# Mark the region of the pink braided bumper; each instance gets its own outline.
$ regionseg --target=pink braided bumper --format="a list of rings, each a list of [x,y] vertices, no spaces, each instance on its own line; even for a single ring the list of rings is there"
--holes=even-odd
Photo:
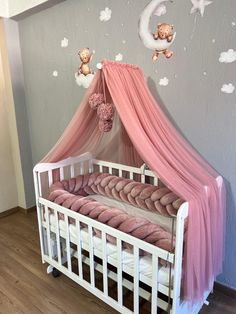
[[[129,203],[135,206],[143,208],[147,210],[155,211],[163,215],[168,216],[176,215],[178,207],[184,202],[167,188],[159,188],[148,184],[144,184],[105,173],[93,173],[91,174],[82,175],[72,179],[54,183],[50,188],[49,200],[79,213],[90,217],[117,229],[168,251],[173,251],[174,247],[174,240],[172,244],[172,234],[156,224],[151,223],[148,219],[131,216],[122,210],[102,204],[96,201],[91,197],[83,197],[90,195],[99,194]],[[113,241],[111,236],[108,241]]]

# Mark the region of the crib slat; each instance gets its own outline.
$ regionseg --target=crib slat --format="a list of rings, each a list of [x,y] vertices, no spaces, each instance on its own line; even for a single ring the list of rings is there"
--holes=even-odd
[[[122,244],[121,240],[117,238],[117,255],[118,259],[117,262],[117,277],[118,295],[118,302],[121,307],[123,303],[123,296],[122,275]]]
[[[61,254],[60,239],[60,234],[59,227],[58,214],[57,210],[54,210],[56,221],[56,236],[57,248],[57,252],[58,262],[61,266]]]
[[[103,291],[106,297],[107,295],[108,297],[108,282],[107,265],[107,249],[106,234],[103,230],[102,232],[102,243],[103,261]]]
[[[119,177],[122,177],[122,171],[123,170],[119,169]]]
[[[49,215],[49,211],[47,206],[45,206],[46,223],[46,227],[47,239],[48,250],[49,258],[52,259],[51,241],[50,236],[50,230]]]
[[[135,246],[134,247],[134,307],[134,313],[137,314],[139,313],[139,248]]]
[[[49,170],[48,173],[48,183],[49,187],[52,185],[53,181],[52,170]]]
[[[156,314],[157,312],[157,297],[158,279],[158,257],[157,257],[154,255],[152,255],[152,297],[151,310],[151,314]]]
[[[41,185],[42,187],[41,180],[41,174],[39,173],[37,173],[38,179],[39,194],[39,196],[42,196],[42,190]]]
[[[60,180],[64,180],[64,168],[62,167],[61,166],[59,171],[60,173]]]
[[[157,177],[153,177],[154,181],[154,185],[157,186],[158,186],[158,178]]]
[[[76,220],[77,239],[77,246],[78,262],[78,269],[79,277],[80,275],[81,279],[83,279],[83,275],[82,262],[82,255],[81,251],[82,253],[81,242],[81,231],[80,224],[78,220]]]
[[[70,174],[71,178],[75,177],[75,167],[73,163],[70,167]]]
[[[102,173],[103,171],[103,166],[101,165],[99,165],[99,172]]]
[[[69,272],[71,272],[72,268],[71,267],[71,256],[70,243],[70,239],[69,224],[68,217],[67,215],[63,215],[65,216],[66,230],[66,243],[67,259],[67,267]]]
[[[109,171],[109,174],[113,175],[112,174],[112,168],[110,167],[108,167]]]
[[[80,164],[80,174],[83,175],[84,173],[84,164],[82,161]]]
[[[142,174],[141,177],[141,183],[145,183],[145,175]]]
[[[129,177],[132,181],[133,179],[133,172],[130,172],[129,175]]]
[[[95,287],[95,281],[94,264],[94,257],[93,240],[93,233],[92,226],[90,225],[88,226],[89,242],[89,251],[90,267],[90,278],[92,287]]]
[[[93,164],[92,160],[89,160],[89,173],[92,173],[93,171]]]

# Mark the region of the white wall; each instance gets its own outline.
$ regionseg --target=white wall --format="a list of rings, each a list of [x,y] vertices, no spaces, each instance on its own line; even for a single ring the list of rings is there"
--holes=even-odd
[[[14,169],[14,165],[12,155],[11,143],[11,139],[8,120],[7,106],[6,97],[4,97],[5,91],[5,85],[3,79],[3,70],[2,65],[3,61],[0,54],[0,212],[17,206],[18,202],[18,196],[16,182],[16,178]]]
[[[16,117],[10,124],[13,128],[12,133],[15,134],[14,138],[17,139],[17,146],[12,149],[17,149],[17,151],[14,155],[14,161],[16,165],[16,171],[20,171],[22,172],[17,174],[20,179],[18,186],[18,190],[22,190],[19,194],[19,204],[23,204],[25,199],[25,206],[19,205],[22,207],[29,208],[35,205],[34,188],[32,169],[33,169],[32,156],[30,141],[30,133],[25,101],[25,88],[23,68],[22,64],[20,42],[19,38],[18,23],[11,19],[4,19],[4,26],[6,41],[5,39],[6,49],[6,59],[8,59],[9,77],[13,99],[11,99],[14,104],[12,109],[13,113],[9,115]],[[22,175],[23,173],[23,178],[24,190],[21,184],[22,182]],[[23,198],[23,193],[25,194]]]
[[[0,17],[0,213],[8,209],[19,206],[26,208],[25,195],[22,170],[20,157],[18,136],[16,124],[16,119],[13,99],[8,57],[6,47],[4,27],[2,19]]]

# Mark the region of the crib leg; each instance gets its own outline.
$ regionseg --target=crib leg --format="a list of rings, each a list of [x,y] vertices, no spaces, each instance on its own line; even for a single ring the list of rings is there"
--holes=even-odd
[[[50,264],[47,268],[47,274],[48,274],[52,273],[53,269],[53,266],[51,265]]]
[[[57,243],[56,239],[55,234],[51,233],[50,238],[50,242],[52,255],[52,259],[57,259]],[[61,244],[61,251],[62,255],[61,260],[61,265],[64,265],[67,261],[66,247],[66,243],[65,239],[61,239],[60,246]],[[58,277],[61,273],[56,268],[51,265],[50,264],[47,268],[47,274],[52,274],[54,278],[55,277]],[[48,251],[47,233],[45,231],[44,236],[45,249],[45,253],[48,254],[49,249]]]
[[[55,278],[60,276],[61,274],[61,272],[57,269],[51,265],[50,264],[47,268],[47,274],[53,274],[51,275]]]

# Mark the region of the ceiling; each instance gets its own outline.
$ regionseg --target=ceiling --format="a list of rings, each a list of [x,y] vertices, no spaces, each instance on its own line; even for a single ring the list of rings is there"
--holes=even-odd
[[[65,0],[22,0],[18,1],[14,0],[0,0],[0,17],[9,18],[20,16],[22,13],[25,14],[28,12],[35,12],[35,9],[39,11],[48,7],[56,4]]]

